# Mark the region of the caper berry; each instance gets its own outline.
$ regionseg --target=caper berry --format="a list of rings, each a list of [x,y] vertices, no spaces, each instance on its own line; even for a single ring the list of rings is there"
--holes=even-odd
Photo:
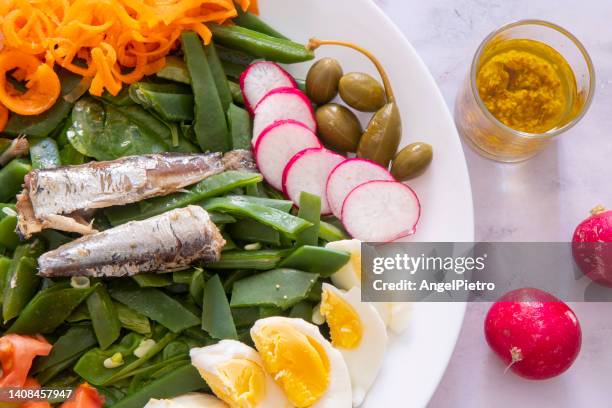
[[[342,68],[339,62],[332,58],[323,58],[315,63],[308,72],[306,80],[306,90],[308,95],[313,102],[317,104],[324,104],[332,100],[338,93],[339,81],[343,74]]]
[[[397,180],[404,181],[414,178],[422,174],[430,164],[432,162],[433,154],[432,146],[423,142],[417,142],[408,145],[398,152],[393,161],[391,169],[392,174]]]
[[[380,109],[386,102],[385,91],[380,82],[371,76],[365,73],[353,72],[342,76],[339,83],[339,92],[342,100],[355,109],[364,112],[374,112]]]
[[[318,108],[315,115],[320,137],[324,143],[333,149],[345,152],[356,152],[359,141],[363,132],[362,127],[358,119],[354,113],[344,106],[333,103],[329,103]]]

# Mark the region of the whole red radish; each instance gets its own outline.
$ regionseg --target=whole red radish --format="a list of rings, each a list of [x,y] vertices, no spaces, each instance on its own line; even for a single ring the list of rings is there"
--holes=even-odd
[[[591,211],[591,216],[579,224],[574,233],[572,243],[572,249],[574,260],[582,272],[596,282],[612,288],[612,210],[607,210],[602,206],[598,206]]]
[[[510,292],[501,297],[491,308],[486,317],[484,326],[486,339],[490,346],[512,371],[525,378],[536,380],[547,379],[561,374],[571,366],[580,351],[581,343],[581,329],[576,315],[566,304],[547,292],[533,288],[522,288]]]

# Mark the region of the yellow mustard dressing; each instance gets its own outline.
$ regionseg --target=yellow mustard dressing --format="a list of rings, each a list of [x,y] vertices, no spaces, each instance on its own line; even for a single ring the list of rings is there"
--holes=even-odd
[[[573,118],[574,107],[578,101],[576,80],[570,65],[560,53],[542,42],[526,39],[508,39],[493,44],[483,53],[476,78],[476,83],[481,100],[493,116],[510,128],[527,133],[542,133],[562,126]]]

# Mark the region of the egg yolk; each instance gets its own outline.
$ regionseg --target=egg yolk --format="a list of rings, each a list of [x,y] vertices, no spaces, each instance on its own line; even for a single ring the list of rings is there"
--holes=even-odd
[[[338,295],[330,290],[324,290],[322,294],[322,299],[320,307],[320,312],[325,318],[330,329],[332,343],[336,348],[353,349],[359,346],[363,333],[361,321],[358,314],[352,306]]]
[[[265,396],[265,373],[262,367],[250,360],[246,359],[231,359],[216,366],[216,373],[200,370],[200,373],[215,395],[230,405],[231,408],[255,408],[258,404]]]
[[[290,325],[278,325],[272,326],[268,325],[263,327],[256,333],[252,333],[253,340],[264,362],[265,368],[274,378],[284,391],[290,402],[298,408],[308,407],[315,403],[327,390],[330,379],[330,364],[326,353],[322,346],[314,339],[302,333]]]

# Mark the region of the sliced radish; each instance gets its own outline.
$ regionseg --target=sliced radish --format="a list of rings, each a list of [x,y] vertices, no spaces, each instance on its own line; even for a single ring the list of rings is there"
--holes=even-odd
[[[261,61],[250,65],[240,76],[240,85],[245,103],[248,110],[252,113],[260,100],[268,93],[272,90],[285,87],[294,88],[298,87],[293,77],[277,64],[273,62],[265,61]]]
[[[336,217],[340,218],[343,203],[348,194],[356,187],[366,182],[378,180],[395,181],[395,180],[388,170],[378,164],[368,160],[359,158],[348,159],[341,163],[333,169],[328,178],[326,186],[326,195],[331,211]]]
[[[292,119],[302,123],[315,133],[316,131],[316,124],[314,116],[314,112],[310,100],[297,88],[280,88],[270,91],[259,103],[255,109],[252,144],[255,145],[262,131],[272,124],[277,121]]]
[[[417,196],[411,188],[399,182],[391,181],[371,181],[360,185],[351,191],[344,201],[342,212],[342,221],[348,233],[354,238],[369,242],[389,242],[410,235],[414,233],[420,216],[420,204]]]
[[[282,190],[282,178],[284,169],[287,164],[296,153],[308,148],[318,148],[323,147],[316,135],[305,125],[299,122],[292,120],[276,121],[264,130],[261,134],[254,149],[257,165],[260,172],[268,183],[273,187],[279,190]]]
[[[321,198],[321,214],[330,214],[330,209],[325,194],[325,189],[326,181],[332,169],[340,163],[345,160],[345,157],[324,148],[310,148],[301,151],[293,156],[284,169],[282,177],[282,181],[283,193],[297,205],[302,191],[317,195]]]

